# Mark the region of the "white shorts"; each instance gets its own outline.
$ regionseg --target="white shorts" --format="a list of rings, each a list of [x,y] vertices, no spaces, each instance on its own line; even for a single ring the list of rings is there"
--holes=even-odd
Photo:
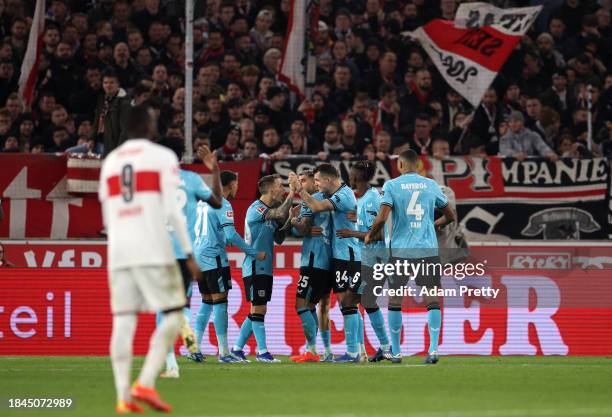
[[[154,312],[182,308],[187,302],[182,278],[177,263],[172,265],[150,266],[142,266],[109,270],[109,282],[111,297],[111,309],[113,314],[140,312]]]

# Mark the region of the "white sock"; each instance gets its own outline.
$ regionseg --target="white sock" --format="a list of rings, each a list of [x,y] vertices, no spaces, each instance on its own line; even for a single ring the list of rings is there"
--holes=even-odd
[[[113,328],[110,349],[111,360],[117,394],[118,401],[130,401],[130,385],[132,362],[133,357],[132,353],[133,339],[137,322],[137,317],[133,314],[123,314],[113,316]]]
[[[172,344],[178,335],[183,318],[181,311],[175,311],[164,314],[162,319],[151,337],[149,349],[145,359],[144,365],[138,379],[141,385],[149,388],[153,388],[157,377],[165,361],[169,349]]]

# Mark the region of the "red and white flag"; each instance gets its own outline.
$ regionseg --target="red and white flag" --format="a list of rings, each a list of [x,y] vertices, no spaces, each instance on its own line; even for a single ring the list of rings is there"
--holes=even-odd
[[[278,77],[282,81],[286,83],[292,91],[301,96],[305,96],[305,86],[306,82],[305,67],[305,62],[306,58],[305,51],[306,21],[307,12],[306,7],[307,0],[291,0],[291,11],[289,17],[287,30]]]
[[[419,40],[421,45],[449,85],[458,92],[475,107],[480,103],[481,98],[511,54],[514,49],[537,16],[542,6],[526,8],[531,10],[519,13],[516,9],[499,9],[492,6],[480,9],[480,3],[465,3],[460,6],[455,22],[438,19],[432,21],[410,33],[411,37]]]
[[[45,0],[36,0],[35,10],[30,30],[27,48],[22,64],[19,82],[19,93],[23,98],[25,105],[29,107],[33,102],[38,72],[40,53],[43,43],[43,38],[45,18]]]

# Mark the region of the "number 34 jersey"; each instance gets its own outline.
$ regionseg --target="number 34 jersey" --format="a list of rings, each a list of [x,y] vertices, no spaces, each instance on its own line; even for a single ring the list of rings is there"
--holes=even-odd
[[[446,206],[449,202],[441,189],[435,181],[412,172],[410,172],[388,181],[384,184],[381,204],[392,207],[392,214],[391,249],[406,249],[409,257],[413,249],[430,249],[431,251],[425,255],[417,255],[413,257],[436,256],[438,246],[434,222],[434,212],[436,208],[440,209]]]
[[[144,139],[134,139],[126,142],[109,154],[103,163],[100,176],[99,199],[102,205],[103,218],[108,237],[108,266],[110,270],[139,266],[171,265],[175,263],[175,257],[167,225],[172,227],[183,252],[189,255],[192,251],[192,245],[187,230],[185,217],[177,200],[177,194],[180,183],[178,159],[172,151]]]

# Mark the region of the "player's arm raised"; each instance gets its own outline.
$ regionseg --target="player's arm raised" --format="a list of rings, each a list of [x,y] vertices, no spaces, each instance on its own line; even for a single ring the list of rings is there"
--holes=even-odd
[[[314,213],[326,211],[333,211],[334,207],[332,203],[328,200],[319,200],[311,196],[307,191],[302,188],[297,176],[293,173],[289,173],[289,182],[291,187],[295,189],[296,192],[298,192],[302,200],[310,210]]]
[[[211,171],[212,191],[212,195],[208,198],[207,203],[214,208],[220,208],[222,204],[222,186],[220,176],[220,170],[216,156],[207,146],[200,146],[197,151],[197,155],[203,162],[206,167]]]
[[[180,183],[178,159],[172,154],[173,159],[168,163],[163,164],[161,175],[162,180],[161,195],[164,213],[168,222],[173,229],[183,251],[191,257],[192,251],[192,245],[188,234],[186,220],[182,210],[179,205],[176,197],[178,187]]]

